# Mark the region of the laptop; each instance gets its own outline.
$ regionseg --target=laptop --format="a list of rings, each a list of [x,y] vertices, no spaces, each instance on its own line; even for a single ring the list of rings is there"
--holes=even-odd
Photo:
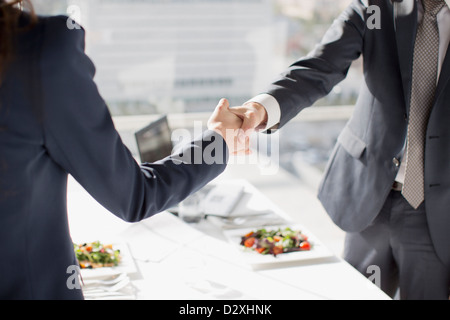
[[[172,132],[168,122],[167,115],[163,115],[143,128],[134,133],[141,163],[152,163],[171,155],[174,146],[171,138]],[[208,184],[197,192],[204,201],[205,215],[210,215],[226,217],[231,213],[243,194],[243,188],[236,187],[232,188],[222,185]],[[178,211],[178,206],[167,210],[177,215]]]
[[[163,115],[158,119],[150,123],[150,124],[136,132],[135,135],[140,161],[152,163],[171,155],[173,148],[173,144],[171,138],[172,133],[168,123],[167,115]]]

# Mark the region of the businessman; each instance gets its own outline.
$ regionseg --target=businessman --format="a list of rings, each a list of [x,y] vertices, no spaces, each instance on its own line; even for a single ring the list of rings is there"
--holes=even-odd
[[[380,267],[381,288],[392,297],[400,287],[400,299],[448,299],[450,268],[450,95],[450,54],[448,50],[450,35],[450,0],[402,0],[393,2],[389,0],[368,1],[354,0],[333,24],[315,49],[306,57],[294,63],[261,94],[234,110],[244,121],[242,129],[249,135],[254,129],[272,131],[282,127],[302,110],[330,92],[335,85],[345,78],[352,61],[363,56],[364,77],[353,115],[341,133],[332,154],[319,189],[319,198],[332,220],[347,233],[344,254],[345,259],[367,277],[372,266]],[[370,28],[367,22],[372,11],[375,5],[380,14],[379,28]]]

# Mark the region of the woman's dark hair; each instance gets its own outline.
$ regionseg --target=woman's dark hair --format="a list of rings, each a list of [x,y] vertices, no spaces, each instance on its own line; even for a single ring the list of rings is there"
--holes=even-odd
[[[23,13],[23,10],[27,10],[27,14],[31,17],[30,23],[33,24],[37,21],[30,0],[0,0],[0,85],[1,83],[2,76],[8,64],[13,57],[14,53],[14,42],[13,40],[15,35],[19,30],[19,20]]]

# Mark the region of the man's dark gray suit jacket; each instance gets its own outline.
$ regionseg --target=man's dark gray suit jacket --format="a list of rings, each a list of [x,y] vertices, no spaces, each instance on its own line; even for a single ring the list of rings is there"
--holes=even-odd
[[[412,73],[412,61],[417,22],[417,5],[415,0],[404,0],[394,4],[389,0],[360,1],[354,0],[342,15],[333,23],[321,42],[310,55],[298,61],[269,86],[266,92],[275,97],[281,108],[280,128],[306,107],[310,106],[318,99],[328,94],[336,84],[345,78],[351,63],[362,55],[364,76],[354,113],[339,137],[332,154],[319,190],[319,199],[334,222],[345,231],[354,232],[361,231],[371,224],[380,211],[391,189],[399,168],[397,160],[402,154],[407,130]],[[439,256],[446,264],[450,265],[450,58],[448,49],[439,79],[432,113],[429,120],[426,138],[425,165],[425,198],[427,217],[433,242]],[[367,22],[374,12],[366,10],[370,5],[377,5],[381,12],[381,29],[369,28]]]
[[[69,231],[66,202],[68,172],[103,206],[122,219],[129,222],[142,220],[176,204],[217,176],[225,169],[228,151],[224,141],[216,132],[208,131],[174,155],[175,162],[170,157],[156,163],[138,165],[116,131],[107,107],[101,97],[93,80],[95,67],[84,53],[84,30],[66,28],[67,17],[49,17],[40,19],[37,25],[30,31],[22,31],[18,37],[14,60],[3,77],[3,83],[0,88],[0,299],[82,299],[82,292],[66,284],[72,272],[68,273],[69,266],[77,264]],[[188,165],[179,159],[198,159],[197,154],[206,148],[215,150],[223,156],[223,161],[209,165],[203,163]]]

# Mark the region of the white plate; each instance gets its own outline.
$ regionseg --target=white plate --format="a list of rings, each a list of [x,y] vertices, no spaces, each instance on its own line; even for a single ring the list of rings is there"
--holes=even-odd
[[[240,252],[245,262],[249,264],[253,267],[274,266],[298,262],[302,262],[325,258],[333,257],[333,254],[326,247],[304,228],[299,225],[285,225],[283,226],[267,226],[252,228],[248,228],[229,230],[224,231],[224,233],[227,238]],[[287,226],[293,230],[301,230],[307,237],[312,246],[311,250],[286,253],[275,256],[271,255],[263,255],[241,245],[240,246],[241,238],[250,232],[263,228],[267,230],[282,229],[286,228]]]
[[[113,244],[112,246],[114,250],[120,250],[121,260],[118,266],[112,267],[108,267],[88,269],[81,269],[81,275],[83,279],[99,279],[111,277],[122,273],[129,274],[127,275],[137,272],[137,269],[133,258],[127,244]]]

